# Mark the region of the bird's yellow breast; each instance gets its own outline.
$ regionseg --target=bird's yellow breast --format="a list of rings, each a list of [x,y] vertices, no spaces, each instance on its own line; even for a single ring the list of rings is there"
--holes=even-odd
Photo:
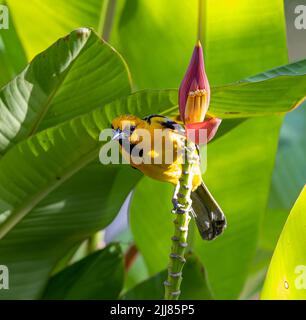
[[[131,163],[132,166],[138,169],[146,175],[154,179],[171,183],[176,185],[177,184],[182,172],[182,165],[183,157],[182,148],[184,148],[185,140],[184,136],[178,134],[172,130],[163,128],[158,121],[152,121],[150,124],[143,120],[142,122],[138,123],[137,127],[129,137],[129,141],[132,147],[131,150],[127,150],[123,147],[121,147],[121,151],[124,158]],[[199,162],[193,166],[194,173],[193,190],[194,190],[200,185],[202,180],[201,177],[200,164]],[[195,158],[200,159],[195,149],[194,154]],[[138,153],[136,152],[142,150],[141,157],[137,157]],[[143,137],[143,129],[148,133]]]

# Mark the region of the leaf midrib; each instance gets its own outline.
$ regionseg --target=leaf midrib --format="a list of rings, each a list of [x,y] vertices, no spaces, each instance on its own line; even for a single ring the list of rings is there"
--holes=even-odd
[[[69,66],[58,83],[49,96],[47,100],[43,106],[41,111],[38,115],[36,120],[32,127],[32,128],[27,136],[27,138],[35,134],[38,130],[39,126],[49,110],[54,97],[55,97],[62,85],[63,84],[76,61],[78,60],[84,50],[85,47],[92,35],[92,31],[89,29],[90,34],[82,44],[82,46],[77,55],[71,62]]]
[[[0,240],[29,212],[42,200],[50,193],[66,181],[77,172],[91,162],[97,157],[98,151],[98,147],[84,157],[80,158],[76,163],[68,168],[66,172],[62,175],[60,180],[56,180],[54,176],[54,182],[50,181],[45,187],[40,189],[34,196],[23,202],[20,206],[16,208],[11,212],[9,216],[2,224],[0,228]]]

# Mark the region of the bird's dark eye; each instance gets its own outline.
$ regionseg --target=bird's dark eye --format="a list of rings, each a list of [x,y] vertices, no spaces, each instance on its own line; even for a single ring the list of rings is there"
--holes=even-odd
[[[130,131],[133,132],[136,128],[136,126],[130,126]]]

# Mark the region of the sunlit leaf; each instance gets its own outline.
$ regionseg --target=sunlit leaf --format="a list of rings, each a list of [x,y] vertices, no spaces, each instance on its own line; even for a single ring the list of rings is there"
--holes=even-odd
[[[38,0],[28,0],[24,1],[16,0],[6,0],[14,20],[23,45],[26,51],[29,60],[31,60],[35,55],[44,50],[59,38],[72,30],[83,26],[92,27],[99,32],[103,26],[107,0],[89,0],[85,2],[81,0],[46,0],[42,1]]]
[[[305,252],[306,240],[306,188],[304,188],[292,209],[281,234],[272,258],[266,278],[263,290],[261,294],[261,299],[282,299],[286,300],[297,299],[306,300],[306,256]]]
[[[292,110],[298,106],[306,97],[305,89],[306,85],[306,59],[298,62],[279,67],[275,69],[259,74],[253,77],[242,80],[238,83],[230,84],[213,88],[211,98],[211,104],[209,114],[224,118],[234,118],[269,115],[275,113],[283,113]]]
[[[129,65],[137,88],[155,88],[178,87],[186,70],[197,36],[198,14],[198,0],[182,1],[168,0],[166,5],[164,0],[145,1],[147,0],[127,1],[119,0],[118,7],[111,42],[124,56]],[[218,85],[232,82],[287,63],[287,55],[283,0],[253,0],[249,1],[241,0],[230,1],[226,0],[206,0],[206,5],[203,9],[203,42],[206,68],[211,85]],[[131,46],[131,38],[133,42]]]
[[[202,36],[202,40],[205,51],[206,65],[209,80],[212,84],[217,85],[238,81],[244,78],[287,63],[288,59],[286,40],[286,32],[283,0],[250,0],[246,1],[242,0],[229,1],[225,0],[206,0],[206,7],[204,7],[204,31]]]
[[[120,56],[108,45],[104,42],[91,30],[85,28],[74,31],[58,41],[45,51],[39,55],[29,64],[25,70],[0,90],[0,154],[17,142],[44,128],[56,125],[63,121],[67,120],[90,111],[105,104],[130,93],[129,75],[125,64]]]
[[[172,221],[174,217],[171,213],[172,205],[171,200],[174,190],[172,185],[153,180],[145,176],[138,184],[133,195],[130,210],[130,222],[133,235],[137,246],[144,258],[150,274],[152,275],[164,269],[168,262],[169,251],[171,243],[170,239],[173,233],[173,225]]]

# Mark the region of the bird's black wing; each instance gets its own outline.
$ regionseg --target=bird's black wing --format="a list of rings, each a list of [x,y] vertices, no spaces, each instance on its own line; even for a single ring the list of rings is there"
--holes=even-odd
[[[185,135],[185,131],[184,127],[175,121],[171,119],[161,115],[154,114],[143,118],[143,120],[147,121],[150,125],[151,124],[153,117],[156,121],[157,119],[155,118],[160,118],[158,121],[162,127],[166,129],[170,129],[176,132],[181,135]]]

